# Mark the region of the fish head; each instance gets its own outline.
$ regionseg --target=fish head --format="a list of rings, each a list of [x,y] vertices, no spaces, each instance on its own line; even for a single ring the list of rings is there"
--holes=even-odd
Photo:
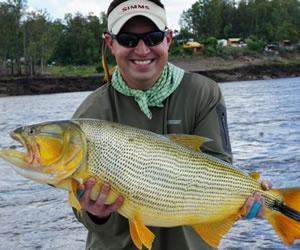
[[[25,177],[41,183],[46,183],[54,186],[63,180],[73,175],[83,164],[86,160],[87,143],[84,134],[79,125],[76,124],[71,121],[60,121],[56,122],[47,122],[18,128],[11,132],[10,135],[13,139],[21,143],[25,147],[23,152],[11,149],[0,151],[0,156],[5,160],[12,164],[14,169],[20,174]]]

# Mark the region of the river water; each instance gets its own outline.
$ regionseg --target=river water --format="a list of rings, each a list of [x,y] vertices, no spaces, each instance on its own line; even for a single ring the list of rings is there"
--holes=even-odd
[[[261,179],[272,180],[275,187],[287,187],[300,186],[300,78],[289,78],[285,79],[236,82],[220,84],[227,104],[229,129],[231,137],[235,166],[248,172],[257,171],[261,174]],[[67,204],[67,192],[39,184],[21,177],[0,158],[0,250],[13,249],[84,249],[86,234],[85,228],[76,221],[70,208]],[[4,97],[0,98],[0,149],[20,147],[8,136],[8,132],[19,126],[50,120],[69,119],[76,108],[89,92],[68,93],[32,96]],[[266,220],[254,219],[250,221],[238,221],[220,243],[220,249],[300,249],[300,240],[296,241],[295,245],[291,246],[284,245]]]

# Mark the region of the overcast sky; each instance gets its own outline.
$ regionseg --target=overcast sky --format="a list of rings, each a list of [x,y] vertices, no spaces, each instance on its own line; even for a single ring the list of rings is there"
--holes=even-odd
[[[66,13],[73,13],[79,12],[86,16],[90,12],[92,12],[98,16],[100,12],[106,11],[111,0],[28,0],[27,4],[30,10],[47,10],[47,11],[53,19],[59,18],[63,19]],[[163,5],[164,4],[167,11],[168,24],[169,28],[173,29],[179,29],[178,21],[179,21],[181,13],[185,10],[189,9],[196,0],[162,0]]]

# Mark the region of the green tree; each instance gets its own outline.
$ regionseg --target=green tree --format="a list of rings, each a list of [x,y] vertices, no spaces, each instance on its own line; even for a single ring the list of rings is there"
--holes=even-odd
[[[9,3],[12,7],[12,13],[14,18],[13,21],[13,26],[15,34],[14,35],[14,39],[15,47],[14,51],[15,56],[14,57],[16,64],[17,69],[17,73],[20,75],[22,74],[21,70],[20,57],[20,53],[21,41],[22,41],[20,36],[21,26],[21,20],[25,12],[27,1],[28,0],[8,0],[8,5]]]
[[[29,73],[32,74],[36,74],[36,67],[39,63],[40,67],[40,74],[44,74],[44,67],[50,57],[51,57],[57,41],[57,36],[59,36],[61,30],[60,29],[61,26],[54,22],[51,22],[49,15],[46,11],[35,11],[27,14],[26,27],[26,45],[26,49],[27,53],[26,57],[26,61],[28,61],[30,66]]]
[[[299,40],[300,28],[300,0],[241,0],[237,2],[233,0],[199,0],[192,5],[191,8],[183,12],[179,22],[181,29],[189,32],[193,34],[193,38],[197,39],[204,35],[205,37],[214,36],[220,38],[239,37],[246,38],[251,34],[255,34],[261,40],[268,42],[287,39],[296,42]]]
[[[22,39],[20,35],[21,25],[21,21],[27,1],[23,0],[8,0],[10,1],[0,3],[0,32],[1,36],[0,47],[0,63],[2,66],[2,68],[7,68],[7,62],[11,63],[10,64],[10,69],[11,74],[14,74],[14,64],[16,64],[16,69],[18,74],[21,74],[20,57],[20,48]],[[0,74],[3,70],[1,68],[0,72]]]
[[[199,0],[193,4],[191,8],[183,12],[181,16],[180,22],[180,26],[187,31],[193,34],[193,38],[197,39],[204,35],[207,36],[211,35],[213,36],[220,37],[222,33],[223,22],[222,17],[222,12],[224,4],[223,5],[223,0]]]
[[[0,75],[4,74],[7,69],[7,63],[10,55],[10,51],[12,46],[13,37],[13,20],[12,9],[11,11],[12,6],[6,3],[0,3],[0,38],[1,36],[0,43]]]
[[[216,50],[218,45],[218,42],[216,38],[214,37],[208,37],[204,42],[205,47],[206,49],[206,53],[208,53],[210,55],[214,55],[216,54]]]
[[[86,17],[79,13],[76,13],[74,17],[72,14],[67,14],[65,17],[65,23],[64,30],[60,37],[54,52],[52,59],[62,64],[74,64],[79,65],[88,64],[92,64],[96,63],[100,61],[101,53],[101,47],[103,40],[102,35],[106,29],[106,21],[102,13],[100,18],[99,18],[91,13]]]

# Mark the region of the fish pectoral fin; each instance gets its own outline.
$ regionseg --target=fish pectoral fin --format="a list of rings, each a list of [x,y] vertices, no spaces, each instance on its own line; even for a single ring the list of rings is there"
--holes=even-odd
[[[135,224],[129,221],[129,224],[131,237],[135,245],[138,249],[142,249],[143,245],[142,241],[140,239],[136,229]]]
[[[68,202],[70,206],[76,208],[79,212],[80,214],[81,212],[81,206],[78,200],[77,193],[78,186],[78,182],[76,180],[72,179],[70,181],[71,191],[69,193]]]
[[[256,180],[259,180],[260,176],[261,175],[257,172],[251,172],[249,175]]]
[[[211,139],[203,137],[193,135],[179,134],[170,134],[166,136],[171,140],[182,146],[191,150],[193,150],[199,152],[201,151],[200,148],[203,143],[207,142],[212,141]]]
[[[202,238],[205,241],[210,245],[214,247],[218,246],[220,241],[225,234],[229,231],[236,221],[237,215],[232,215],[232,216],[221,221],[218,221],[214,223],[208,224],[203,224],[191,225],[194,229]]]
[[[143,244],[149,250],[152,248],[152,244],[154,240],[155,236],[145,225],[138,220],[135,219],[134,221],[130,222],[129,223],[131,236],[134,243],[139,249],[142,249]]]

